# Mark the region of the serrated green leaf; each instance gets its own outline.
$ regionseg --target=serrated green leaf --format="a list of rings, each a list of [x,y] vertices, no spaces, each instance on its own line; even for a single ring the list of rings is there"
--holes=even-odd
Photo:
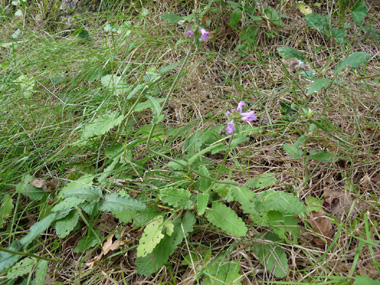
[[[234,27],[238,24],[242,17],[242,11],[239,9],[235,9],[230,15],[230,20],[229,24],[233,27]]]
[[[102,192],[100,188],[90,186],[90,187],[75,188],[73,189],[68,190],[62,195],[65,197],[73,197],[84,200],[90,202],[97,202],[102,196]]]
[[[355,68],[359,68],[361,64],[367,63],[368,61],[371,57],[371,55],[365,52],[355,52],[345,58],[340,62],[337,65],[334,73],[336,74],[348,67]]]
[[[329,79],[321,78],[315,78],[313,82],[309,87],[307,93],[307,95],[310,95],[315,92],[318,92],[323,89],[321,88],[326,88],[330,85],[330,81]]]
[[[45,279],[48,267],[48,261],[44,260],[40,260],[38,264],[37,270],[36,271],[35,278],[32,283],[32,285],[36,285],[45,284]]]
[[[301,214],[305,209],[303,203],[299,201],[299,199],[291,194],[282,191],[268,190],[257,194],[257,199],[258,211],[268,212],[271,211],[278,211],[287,214]]]
[[[229,262],[222,264],[216,262],[211,264],[211,265],[207,267],[206,272],[208,273],[206,277],[203,282],[204,285],[220,285],[231,284],[236,285],[241,284],[240,280],[242,280],[242,276],[239,272],[241,268],[239,264],[234,262]]]
[[[36,262],[36,259],[34,258],[24,258],[24,259],[15,264],[7,273],[7,279],[9,280],[14,279],[16,278],[32,272],[33,270],[33,268]]]
[[[151,206],[149,207],[148,207],[144,210],[140,212],[140,214],[133,218],[133,224],[138,227],[142,227],[149,223],[152,220],[158,216],[165,214],[156,206]]]
[[[52,210],[53,212],[57,212],[71,208],[76,206],[84,202],[85,201],[84,199],[80,199],[75,197],[69,197],[65,199],[58,204],[53,207]]]
[[[170,23],[172,24],[176,24],[177,23],[181,20],[182,20],[182,17],[179,16],[173,13],[167,13],[169,14],[165,14],[161,16],[163,20],[165,20]]]
[[[76,210],[72,210],[67,216],[62,219],[58,220],[55,224],[56,233],[59,238],[63,238],[69,235],[70,233],[74,228],[77,224],[79,220],[79,215],[77,211]]]
[[[317,150],[313,150],[315,151],[310,151],[310,155],[308,157],[309,159],[314,160],[322,161],[327,162],[331,162],[329,163],[335,162],[339,160],[339,158],[332,154],[328,152]]]
[[[30,229],[27,235],[20,239],[20,242],[24,248],[28,245],[33,241],[51,225],[56,218],[57,214],[53,213],[51,214],[40,221],[34,224]]]
[[[293,145],[285,144],[283,146],[284,151],[293,158],[295,159],[299,159],[303,154],[303,150],[302,150],[298,147]]]
[[[134,95],[140,92],[146,85],[145,83],[141,84],[136,85],[136,87],[128,94],[127,99],[127,100],[131,99]]]
[[[218,202],[213,202],[211,209],[207,210],[206,214],[206,218],[213,224],[228,233],[232,235],[237,237],[241,237],[245,236],[247,232],[247,228],[244,223],[242,219],[230,208],[225,205]]]
[[[284,215],[283,213],[276,211],[269,211],[267,214],[268,222],[274,233],[280,237],[281,239],[293,244],[298,242],[298,239],[300,235],[300,229],[298,225],[298,220],[294,216],[288,215]]]
[[[248,186],[254,188],[263,188],[267,187],[276,183],[278,183],[278,181],[275,177],[275,174],[271,173],[268,173],[261,175],[254,178],[248,182]]]
[[[141,103],[137,104],[134,110],[134,112],[140,112],[145,110],[151,108],[151,104],[149,100],[147,100]],[[156,98],[156,101],[160,104],[166,99],[164,98]]]
[[[122,196],[116,193],[111,193],[113,194],[107,194],[104,196],[104,200],[102,201],[100,205],[99,210],[104,211],[115,212],[130,211],[128,210],[140,211],[146,209],[146,205],[143,203],[137,200],[133,199],[129,197]]]
[[[197,211],[198,215],[203,215],[205,213],[206,209],[209,199],[209,193],[198,193],[197,196]]]
[[[85,127],[82,134],[82,139],[87,139],[96,136],[100,136],[105,134],[114,127],[119,125],[122,121],[124,117],[123,115],[118,115],[117,112],[110,112],[98,117],[92,122],[85,126]]]
[[[296,58],[304,62],[305,60],[304,56],[299,52],[293,48],[286,46],[282,47],[278,47],[277,49],[279,53],[280,56],[285,59]]]
[[[5,219],[11,214],[14,207],[12,199],[10,195],[8,194],[6,194],[3,198],[0,210],[0,230],[4,225],[4,219]]]
[[[196,220],[194,216],[191,212],[186,212],[183,219],[181,224],[180,218],[173,221],[174,226],[174,233],[170,236],[165,236],[161,241],[154,249],[151,253],[144,257],[138,257],[136,261],[137,269],[138,274],[148,276],[154,273],[163,266],[174,252],[178,245],[182,243],[184,237],[187,237],[189,232],[193,232],[193,225],[195,224]]]
[[[161,216],[157,216],[152,222],[147,225],[141,238],[140,239],[139,244],[137,248],[137,257],[145,257],[147,254],[151,253],[164,237],[162,233],[163,227],[164,226],[163,221],[163,217]]]
[[[162,202],[174,207],[177,207],[181,209],[186,209],[190,208],[193,204],[194,203],[190,200],[191,194],[192,193],[184,189],[173,187],[168,187],[170,188],[165,188],[160,191],[160,198]]]
[[[73,251],[76,253],[81,253],[97,245],[99,241],[96,235],[98,235],[99,237],[100,232],[98,229],[92,230],[88,229],[88,234],[78,242],[77,246],[75,247]],[[95,234],[94,232],[95,230]]]
[[[361,2],[356,2],[352,9],[352,15],[353,21],[359,25],[361,25],[363,21],[364,17],[368,15],[368,12],[366,8],[366,2],[364,1],[359,1]]]
[[[266,269],[268,271],[274,274],[278,278],[283,278],[287,276],[289,269],[288,263],[285,251],[280,247],[274,244],[267,244],[261,243],[254,246],[254,251],[260,262]]]
[[[134,217],[139,214],[139,212],[134,210],[126,210],[122,211],[113,211],[112,213],[120,222],[124,223],[128,223]]]
[[[344,29],[337,29],[333,28],[332,31],[332,35],[333,37],[336,41],[337,42],[341,44],[344,44],[345,42],[345,37],[347,33],[348,32]]]

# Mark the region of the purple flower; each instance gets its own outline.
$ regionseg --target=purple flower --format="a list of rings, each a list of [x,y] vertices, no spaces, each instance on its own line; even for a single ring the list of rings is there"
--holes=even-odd
[[[257,118],[254,114],[254,111],[250,111],[248,112],[240,112],[242,122],[243,121],[248,121],[250,122],[258,119]]]
[[[187,31],[188,35],[193,36],[194,34],[195,33],[191,30],[189,30]]]
[[[238,104],[238,106],[236,110],[240,113],[242,112],[242,108],[245,104],[245,102],[244,101],[240,101]]]
[[[227,123],[227,127],[226,129],[227,133],[231,134],[233,133],[235,129],[234,124],[234,120],[231,121]]]
[[[209,36],[209,32],[202,28],[198,30],[201,32],[201,37],[200,39],[204,41],[208,41],[207,40]]]
[[[237,106],[236,110],[227,111],[226,113],[228,117],[231,121],[227,123],[227,133],[232,134],[235,130],[234,121],[239,119],[243,121],[249,122],[257,120],[257,118],[254,111],[242,112],[242,109],[244,105],[246,105],[244,101],[240,101]]]

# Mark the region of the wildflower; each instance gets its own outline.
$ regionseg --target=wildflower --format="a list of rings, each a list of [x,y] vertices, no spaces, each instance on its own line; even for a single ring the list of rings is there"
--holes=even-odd
[[[198,30],[201,32],[201,37],[200,39],[204,41],[208,41],[207,40],[209,36],[209,32],[202,28]]]
[[[189,30],[187,31],[188,35],[193,36],[194,34],[195,33],[191,30]]]
[[[238,120],[239,119],[243,121],[250,122],[258,119],[257,118],[254,114],[255,113],[254,111],[242,112],[242,109],[244,105],[246,105],[244,101],[240,101],[237,106],[236,110],[227,111],[226,113],[228,117],[232,119],[231,121],[227,123],[227,127],[226,129],[229,134],[233,133],[235,129],[234,122],[234,120]]]
[[[231,121],[227,123],[227,127],[226,129],[227,133],[231,134],[233,133],[235,129],[234,124],[234,120]]]

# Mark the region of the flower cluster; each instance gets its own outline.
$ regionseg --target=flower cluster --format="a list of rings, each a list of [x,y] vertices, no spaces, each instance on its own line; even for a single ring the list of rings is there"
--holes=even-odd
[[[235,130],[234,122],[239,119],[243,121],[247,121],[250,122],[258,119],[257,118],[254,114],[254,111],[242,112],[242,108],[245,104],[245,102],[244,101],[240,101],[236,110],[228,111],[227,110],[227,115],[231,120],[231,121],[227,123],[227,127],[226,129],[227,133],[232,134]]]
[[[209,37],[209,32],[204,29],[205,28],[200,28],[199,31],[201,34],[200,40],[204,41],[208,41],[207,40]],[[190,36],[194,36],[195,33],[191,30],[188,30],[187,32]]]

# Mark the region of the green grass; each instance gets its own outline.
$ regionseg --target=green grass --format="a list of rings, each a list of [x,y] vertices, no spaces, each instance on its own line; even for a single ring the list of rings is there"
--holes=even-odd
[[[250,4],[239,6],[217,1],[208,7],[201,3],[194,18],[182,25],[165,21],[160,16],[171,12],[181,16],[191,15],[194,2],[173,3],[116,1],[104,9],[72,15],[70,27],[58,14],[56,4],[49,13],[39,6],[14,6],[4,1],[0,13],[0,147],[1,239],[0,282],[10,284],[83,284],[150,282],[154,284],[337,284],[362,284],[364,278],[380,279],[380,247],[378,201],[380,197],[379,142],[380,95],[378,41],[380,23],[371,4],[367,3],[368,14],[361,25],[351,19],[352,2],[340,1],[312,9],[331,18],[332,27],[339,29],[349,22],[345,45],[310,28],[294,3],[284,3],[281,7],[271,6],[285,16],[280,26],[268,18],[268,13]],[[286,46],[296,49],[306,59],[304,67],[318,78],[330,79],[328,87],[307,96],[313,78],[302,75],[302,69],[291,70],[286,62],[282,62],[277,48]],[[243,111],[254,110],[258,120],[250,122],[234,122],[237,128],[233,135],[226,134],[227,110],[233,110],[242,99],[246,104]],[[372,57],[357,68],[348,67],[335,74],[337,64],[355,52],[366,52]],[[203,18],[202,26],[217,35],[198,45],[185,33]],[[235,25],[230,25],[230,16],[238,9],[255,12],[255,21],[244,17]],[[44,25],[35,17],[43,14]],[[23,17],[14,16],[19,8]]]

